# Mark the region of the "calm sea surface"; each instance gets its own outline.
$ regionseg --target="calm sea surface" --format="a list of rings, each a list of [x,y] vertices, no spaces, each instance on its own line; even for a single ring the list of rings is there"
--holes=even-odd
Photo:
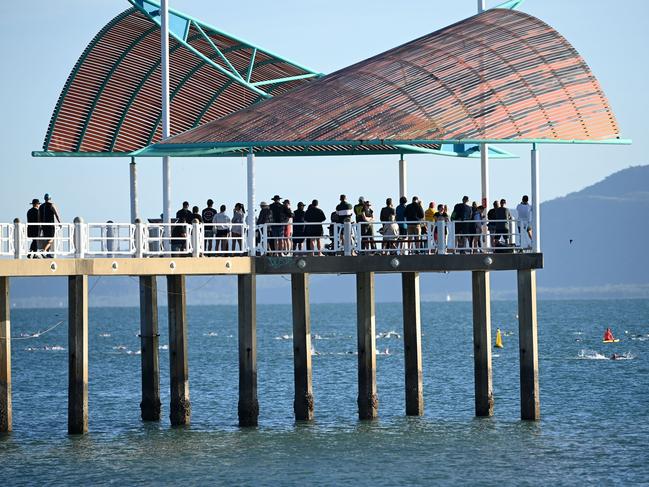
[[[140,385],[139,320],[138,309],[90,309],[89,434],[79,438],[66,436],[67,386],[67,323],[37,339],[13,340],[14,433],[0,438],[0,485],[110,484],[267,485],[397,485],[501,485],[612,484],[649,486],[649,301],[543,301],[539,303],[541,422],[533,423],[519,421],[518,342],[515,302],[493,302],[492,325],[503,330],[505,348],[493,352],[495,416],[489,419],[474,419],[471,307],[469,303],[423,303],[422,314],[426,412],[423,418],[405,418],[401,310],[400,304],[377,304],[377,359],[380,419],[373,422],[358,422],[356,407],[355,305],[316,305],[312,306],[313,372],[316,418],[312,424],[296,424],[292,417],[292,351],[290,306],[258,306],[258,347],[260,427],[244,430],[237,428],[237,362],[236,307],[188,307],[190,335],[189,356],[192,422],[188,429],[170,429],[168,418],[168,366],[166,309],[160,311],[163,420],[158,424],[143,424],[139,418]],[[13,310],[11,334],[15,337],[45,329],[65,319],[65,310]],[[618,344],[602,344],[601,338],[607,325],[622,339]],[[622,354],[622,360],[609,360],[612,353]]]

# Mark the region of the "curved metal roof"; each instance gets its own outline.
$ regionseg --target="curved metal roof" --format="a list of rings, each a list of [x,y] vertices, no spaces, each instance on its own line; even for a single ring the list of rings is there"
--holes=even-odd
[[[417,145],[424,148],[443,143],[516,142],[577,143],[622,143],[614,114],[597,80],[575,49],[559,33],[535,17],[514,10],[494,9],[470,18],[275,97],[169,139],[143,151],[143,155],[184,155],[211,154],[250,148],[263,154],[284,153],[296,155],[354,148],[358,152]]]
[[[159,5],[151,0],[129,0],[133,6],[110,21],[88,45],[70,74],[53,113],[43,147],[47,153],[83,155],[125,155],[161,139],[160,51]],[[244,108],[260,100],[292,89],[319,75],[315,72],[232,36],[176,11],[170,11],[170,60],[171,134],[176,134]]]

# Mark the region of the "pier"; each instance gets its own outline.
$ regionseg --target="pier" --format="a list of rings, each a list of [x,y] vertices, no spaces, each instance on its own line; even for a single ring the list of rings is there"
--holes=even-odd
[[[185,426],[191,423],[190,364],[187,357],[188,324],[186,316],[186,276],[228,275],[238,280],[239,425],[257,426],[260,413],[257,395],[256,280],[257,275],[290,275],[293,325],[294,377],[294,413],[296,421],[311,421],[317,414],[317,394],[312,385],[311,338],[309,280],[311,274],[352,274],[356,277],[358,376],[358,416],[362,421],[379,417],[380,394],[376,384],[375,306],[374,285],[377,274],[400,274],[402,281],[405,415],[416,416],[424,415],[424,403],[419,282],[421,273],[472,272],[475,391],[475,416],[491,416],[495,410],[492,389],[489,277],[491,272],[516,271],[518,276],[521,395],[521,419],[539,420],[538,367],[535,272],[543,266],[543,254],[528,251],[476,253],[471,254],[392,250],[386,255],[340,255],[316,256],[300,253],[290,256],[235,256],[193,257],[184,255],[156,257],[82,258],[90,249],[73,247],[71,257],[0,259],[0,277],[2,328],[0,355],[0,425],[3,431],[11,431],[11,351],[9,284],[11,277],[68,277],[68,325],[69,347],[68,432],[72,434],[86,433],[88,427],[88,361],[93,359],[88,354],[88,278],[94,276],[138,276],[140,289],[141,388],[141,418],[145,421],[160,421],[161,413],[159,375],[157,278],[165,278],[167,282],[167,307],[169,315],[169,339],[170,401],[168,413],[171,426]],[[88,228],[78,219],[74,230],[87,236]],[[134,255],[141,253],[133,239],[128,246]],[[72,231],[72,241],[85,246],[82,240]],[[55,247],[63,248],[64,235]],[[26,242],[17,242],[18,248],[26,248]]]
[[[36,157],[128,157],[131,217],[129,223],[85,223],[80,217],[69,223],[54,221],[0,223],[0,432],[12,430],[9,281],[12,277],[63,276],[68,278],[69,373],[68,432],[76,435],[88,430],[88,278],[94,276],[134,276],[139,278],[142,364],[141,419],[158,422],[166,407],[160,404],[157,279],[166,277],[169,320],[170,425],[181,427],[191,424],[190,365],[187,354],[186,276],[227,275],[238,280],[239,425],[254,428],[260,418],[257,384],[256,299],[257,275],[290,275],[293,324],[295,420],[312,421],[317,415],[317,393],[312,384],[309,276],[316,274],[354,274],[356,285],[359,420],[372,420],[380,415],[380,394],[376,382],[375,279],[379,274],[400,274],[403,310],[405,415],[422,416],[424,402],[419,281],[422,273],[471,272],[473,311],[473,344],[476,417],[489,417],[497,408],[492,388],[490,281],[491,272],[517,272],[521,420],[540,419],[536,291],[536,271],[542,268],[540,197],[540,145],[545,144],[625,144],[612,110],[594,74],[567,40],[544,22],[519,10],[520,1],[507,1],[489,10],[479,1],[478,14],[326,76],[179,12],[168,9],[167,1],[129,0],[132,6],[110,21],[91,41],[72,70],[51,117],[42,149],[31,154]],[[445,156],[459,177],[465,177],[472,160],[480,166],[480,201],[485,211],[491,207],[489,160],[518,158],[499,146],[506,144],[530,145],[530,182],[516,191],[531,198],[519,221],[501,206],[502,217],[476,216],[468,205],[434,221],[424,221],[424,215],[397,219],[403,227],[391,239],[378,233],[387,222],[352,221],[352,208],[342,198],[334,222],[305,223],[320,225],[322,252],[278,250],[282,220],[261,224],[256,217],[255,173],[257,161],[279,156],[392,156],[398,162],[399,197],[416,200],[407,188],[407,155]],[[246,220],[225,228],[237,237],[210,237],[215,223],[172,219],[170,158],[211,157],[216,165],[229,158],[246,159]],[[146,224],[139,214],[136,158],[162,158],[162,220]],[[49,229],[48,235],[32,236],[30,224]]]

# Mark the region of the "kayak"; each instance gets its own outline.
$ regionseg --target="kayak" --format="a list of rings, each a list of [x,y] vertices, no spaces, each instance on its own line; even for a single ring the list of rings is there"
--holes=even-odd
[[[603,340],[603,343],[616,343],[620,341],[620,339],[616,339],[612,340]]]

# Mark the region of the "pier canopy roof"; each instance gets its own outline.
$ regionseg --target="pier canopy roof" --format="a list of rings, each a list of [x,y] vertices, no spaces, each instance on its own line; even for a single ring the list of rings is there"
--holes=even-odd
[[[44,143],[43,151],[33,155],[126,155],[161,139],[161,42],[159,4],[151,0],[128,0],[133,6],[109,22],[88,45],[70,74],[54,110]],[[170,10],[170,88],[171,134],[176,134],[237,111],[258,101],[289,90],[318,77],[318,73],[201,22],[187,15]]]
[[[456,144],[505,143],[629,143],[622,138],[612,110],[597,80],[582,58],[564,37],[539,19],[519,11],[497,8],[477,15],[262,102],[168,139],[141,151],[141,155],[222,155],[253,150],[259,155],[311,155],[347,152],[364,153],[438,149]]]

